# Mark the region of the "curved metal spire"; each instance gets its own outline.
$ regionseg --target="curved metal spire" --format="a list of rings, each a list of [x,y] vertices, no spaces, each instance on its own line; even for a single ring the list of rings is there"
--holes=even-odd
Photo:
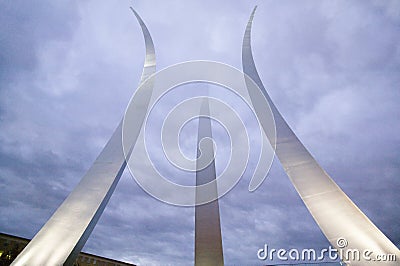
[[[75,188],[47,222],[14,261],[12,265],[72,265],[80,251],[84,245],[99,219],[119,180],[125,168],[126,164],[122,146],[122,119],[106,145],[101,152],[95,161]],[[138,14],[131,8],[141,26],[144,38],[146,49],[146,54],[140,84],[149,76],[154,73],[156,69],[155,52],[153,42],[149,32],[146,26]],[[150,100],[152,88],[149,88],[146,99]]]
[[[253,79],[260,88],[268,101],[272,110],[276,124],[277,136],[276,143],[271,143],[272,145],[276,144],[276,154],[289,178],[314,219],[324,234],[332,245],[339,250],[341,249],[345,252],[351,251],[351,249],[358,249],[361,253],[367,250],[371,251],[372,256],[380,254],[395,254],[400,259],[400,254],[399,250],[367,217],[351,200],[330,177],[311,155],[288,125],[270,98],[258,74],[253,58],[251,46],[251,31],[252,23],[256,7],[255,7],[248,22],[243,41],[242,52],[242,60],[243,70],[247,75]],[[345,262],[354,265],[376,264],[376,261],[354,260],[351,259]],[[338,244],[343,237],[347,241],[347,245],[342,247],[343,242]],[[388,262],[384,265],[395,265],[399,262]],[[343,261],[350,258],[342,257]]]

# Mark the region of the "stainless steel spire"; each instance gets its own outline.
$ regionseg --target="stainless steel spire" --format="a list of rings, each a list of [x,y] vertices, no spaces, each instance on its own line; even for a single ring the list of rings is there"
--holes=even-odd
[[[205,204],[196,206],[195,210],[195,266],[224,265],[220,221],[219,206],[217,194],[217,185],[215,184],[213,193],[215,193],[216,200]],[[200,148],[201,139],[212,138],[211,123],[209,116],[209,109],[208,100],[204,98],[200,112],[201,116],[199,120],[197,158],[200,158],[201,154],[205,160],[211,162],[208,166],[196,172],[196,187],[212,181],[216,179],[216,175],[214,155],[214,150],[212,141],[204,141],[201,146],[201,151]],[[203,195],[201,195],[201,190],[196,190],[196,201],[200,202]],[[208,190],[206,193],[210,193]]]
[[[256,82],[264,94],[269,103],[273,113],[276,125],[277,134],[276,145],[276,154],[280,161],[283,167],[307,208],[322,231],[332,245],[339,250],[342,250],[342,254],[346,254],[353,249],[358,249],[361,253],[367,250],[373,252],[370,254],[394,254],[400,259],[400,251],[366,216],[337,185],[311,155],[294,133],[278,111],[265,89],[256,69],[252,54],[251,43],[251,30],[253,18],[256,8],[254,8],[248,23],[243,40],[242,53],[242,57],[243,71]],[[377,261],[356,260],[351,259],[347,263],[353,265],[376,265]],[[388,262],[384,265],[398,265],[398,262]],[[251,92],[249,91],[250,97],[254,100]],[[342,256],[343,261],[349,259]]]
[[[126,165],[122,144],[122,121],[121,121],[106,145],[90,168],[76,187],[62,204],[15,260],[12,265],[72,265],[76,257],[84,245],[100,217],[118,182]],[[132,9],[133,12],[141,26],[145,42],[146,49],[146,53],[143,70],[141,78],[141,84],[150,75],[154,73],[156,65],[154,47],[149,31],[142,20],[136,12]],[[144,106],[142,111],[146,114],[147,108],[147,104],[151,98],[152,88],[146,88],[147,90],[143,97]],[[138,134],[133,137],[133,146]]]

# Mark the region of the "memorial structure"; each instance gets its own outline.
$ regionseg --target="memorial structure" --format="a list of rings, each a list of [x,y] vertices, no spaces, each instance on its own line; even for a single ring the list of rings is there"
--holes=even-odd
[[[351,253],[353,249],[362,252],[368,251],[372,254],[395,254],[397,258],[400,258],[400,254],[399,250],[368,218],[340,188],[322,168],[304,146],[286,122],[278,110],[269,96],[257,72],[252,54],[251,45],[251,31],[252,23],[256,9],[254,8],[248,23],[245,33],[242,49],[242,58],[243,70],[259,87],[268,101],[273,113],[275,121],[277,134],[276,139],[276,154],[291,182],[294,186],[303,202],[326,237],[332,245],[344,254]],[[374,265],[378,263],[377,261],[353,260],[347,261],[345,257],[341,259],[352,265]],[[386,265],[398,265],[398,262],[380,262]]]
[[[248,22],[243,41],[242,51],[243,77],[247,84],[255,82],[268,102],[275,121],[277,138],[269,138],[270,144],[276,148],[276,155],[307,208],[326,237],[333,246],[345,252],[357,249],[361,251],[368,250],[376,254],[394,254],[400,259],[400,253],[397,247],[375,226],[326,173],[306,149],[283,118],[269,96],[256,70],[251,49],[251,29],[255,8]],[[124,155],[122,144],[122,129],[123,125],[122,120],[105,147],[77,186],[16,259],[12,265],[72,265],[96,224],[114,190],[125,167],[131,151]],[[195,252],[194,259],[196,265],[224,265],[218,199],[195,207]],[[149,31],[137,13],[132,9],[141,26],[145,41],[146,51],[141,83],[146,85],[140,92],[141,101],[135,114],[137,128],[132,134],[132,150],[140,132],[153,90],[151,84],[144,81],[156,71],[155,50]],[[211,159],[212,163],[196,172],[196,186],[215,180],[215,161]],[[212,137],[209,119],[200,118],[198,138]],[[377,264],[373,261],[353,260],[348,261],[342,256],[344,262],[353,265]],[[209,111],[208,102],[204,101],[199,113],[207,116]],[[208,156],[214,156],[213,145],[208,145],[203,152]],[[250,100],[257,102],[257,96],[249,89]],[[262,113],[257,104],[253,104],[257,113]],[[218,195],[218,187],[214,186],[213,194]],[[269,136],[268,129],[264,127],[265,136]],[[384,265],[396,265],[396,262],[388,262]],[[342,238],[347,241],[346,245],[341,245]],[[200,192],[196,191],[196,198],[201,197]]]
[[[80,251],[83,247],[105,208],[126,166],[126,162],[122,144],[122,119],[106,145],[90,168],[76,187],[46,223],[14,261],[12,265],[72,265]],[[151,74],[155,73],[155,54],[153,42],[146,26],[137,13],[132,9],[133,12],[140,24],[144,36],[146,51],[143,70],[141,78],[141,83],[148,78]],[[151,96],[151,87],[149,93]]]

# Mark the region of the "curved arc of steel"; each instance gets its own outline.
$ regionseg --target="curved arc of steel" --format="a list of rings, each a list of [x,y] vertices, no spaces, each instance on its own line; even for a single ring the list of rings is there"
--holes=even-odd
[[[269,96],[258,74],[252,54],[251,41],[251,31],[252,23],[256,9],[255,7],[249,19],[243,40],[242,51],[242,58],[243,72],[249,76],[259,87],[268,101],[273,112],[276,125],[277,135],[276,142],[270,140],[271,145],[276,145],[276,154],[289,178],[309,211],[319,227],[332,245],[339,250],[342,249],[344,253],[353,249],[357,249],[361,252],[368,250],[373,252],[373,254],[395,254],[397,258],[400,258],[400,251],[368,218],[340,188],[323,169],[304,146],[291,129],[278,110]],[[376,261],[359,261],[346,261],[352,265],[376,264]],[[343,238],[347,241],[345,248],[338,247],[338,241]],[[384,265],[395,265],[399,262],[388,262]],[[250,97],[252,98],[251,92],[249,91]]]
[[[126,162],[122,146],[122,119],[111,137],[97,158],[78,184],[47,222],[18,256],[11,265],[73,265],[74,261],[86,242],[104,210],[126,166]],[[148,29],[136,11],[131,8],[141,27],[145,42],[146,52],[140,84],[156,71],[156,62],[154,45]],[[146,96],[146,100],[150,100],[152,89],[150,88]]]

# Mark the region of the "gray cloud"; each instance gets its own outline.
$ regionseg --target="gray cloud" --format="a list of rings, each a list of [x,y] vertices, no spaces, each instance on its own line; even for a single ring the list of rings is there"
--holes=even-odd
[[[18,1],[1,2],[0,31],[0,165],[0,199],[4,204],[0,212],[0,231],[30,238],[35,234],[74,187],[98,154],[116,126],[140,78],[144,49],[140,28],[129,10],[130,1],[41,2],[29,5]],[[400,242],[399,167],[399,75],[400,54],[398,1],[321,1],[279,2],[267,1],[259,4],[253,26],[253,47],[255,60],[263,81],[277,106],[306,146],[332,177],[377,226],[399,247]],[[192,264],[194,255],[194,209],[166,205],[149,196],[125,173],[99,222],[83,250],[88,252],[141,264]],[[255,253],[266,243],[277,248],[323,248],[329,245],[276,160],[264,184],[254,194],[247,191],[250,175],[249,171],[232,191],[220,200],[223,241],[226,264],[259,264]],[[242,35],[254,2],[208,1],[158,1],[152,0],[132,3],[150,29],[156,48],[159,69],[181,61],[196,59],[209,59],[228,63],[240,69]]]

